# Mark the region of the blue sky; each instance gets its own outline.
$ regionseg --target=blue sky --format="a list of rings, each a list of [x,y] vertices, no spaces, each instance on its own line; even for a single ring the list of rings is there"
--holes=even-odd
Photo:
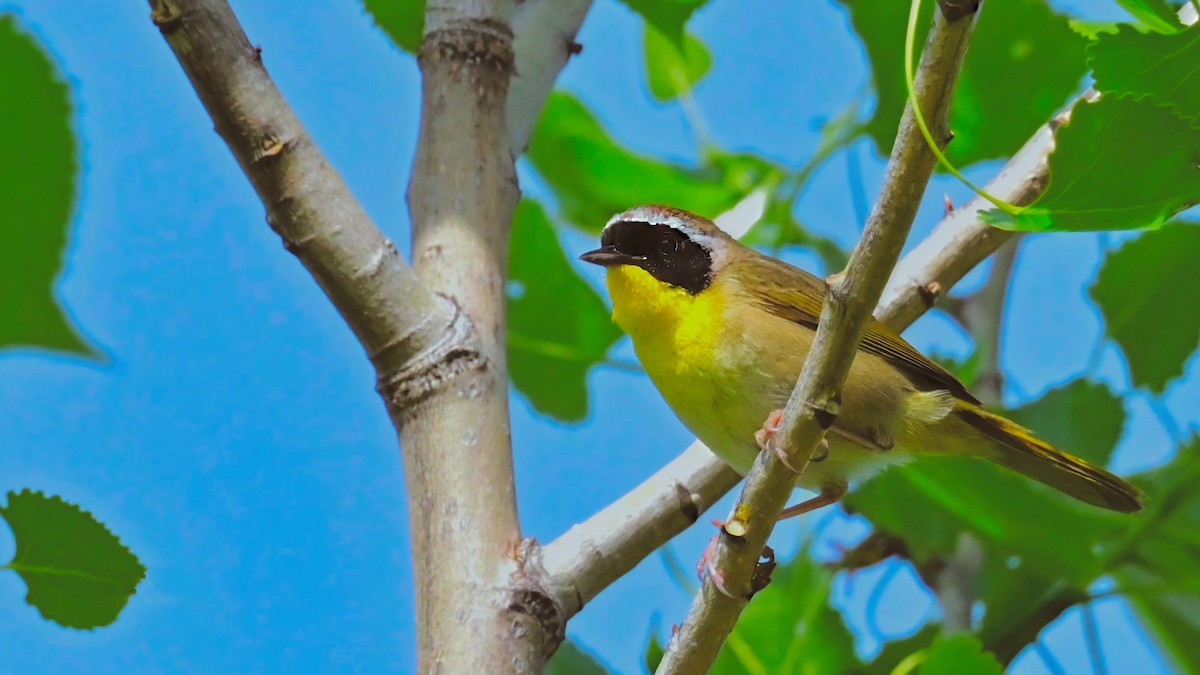
[[[107,357],[100,363],[27,351],[0,352],[0,490],[34,487],[84,505],[120,535],[151,571],[116,625],[87,634],[43,622],[23,601],[25,587],[14,574],[0,574],[0,648],[8,672],[412,672],[415,662],[407,523],[399,452],[362,351],[317,287],[266,226],[260,205],[215,132],[141,2],[101,3],[34,0],[1,5],[44,43],[72,84],[83,167],[76,216],[57,294],[79,327]],[[406,251],[409,226],[403,197],[417,131],[419,84],[415,61],[392,47],[352,0],[306,3],[303,12],[280,0],[233,3],[281,90],[376,222]],[[754,150],[795,166],[815,148],[819,126],[863,86],[867,69],[841,9],[832,2],[775,2],[751,13],[731,0],[715,0],[690,24],[714,52],[714,70],[695,93],[706,136],[727,149]],[[625,492],[670,459],[691,440],[643,376],[599,367],[590,378],[592,416],[582,424],[564,425],[539,416],[514,394],[513,436],[522,521],[527,533],[547,541]],[[1102,324],[1086,295],[1103,243],[1093,234],[1028,239],[1014,281],[1002,349],[1013,404],[1083,373]],[[641,61],[641,23],[615,0],[598,0],[579,40],[586,46],[560,80],[591,106],[618,140],[640,151],[684,161],[696,158],[696,118],[648,99]],[[689,604],[655,555],[597,599],[571,625],[570,634],[622,672],[636,672],[652,616],[677,623]],[[816,177],[800,207],[811,227],[850,245],[857,235],[844,158],[835,158]],[[1103,641],[1113,672],[1162,672],[1120,600],[1098,603]],[[1170,442],[1145,400],[1130,399],[1130,421],[1114,464],[1122,472],[1152,466],[1166,457]],[[911,631],[934,609],[905,570],[889,585],[878,624],[891,636]],[[815,552],[825,557],[866,530],[861,521],[828,514],[783,528],[782,548],[793,549],[798,530],[833,517]],[[863,620],[866,595],[883,570],[868,570],[835,593],[867,653],[878,646]],[[1078,610],[1048,630],[1046,643],[1071,670],[1088,667]],[[930,316],[908,334],[922,348],[962,354],[968,341],[946,320]],[[1185,378],[1170,390],[1167,405],[1185,425],[1199,421],[1200,381],[1194,358]],[[1129,386],[1120,354],[1108,346],[1096,376],[1120,390]],[[696,559],[712,528],[702,524],[679,538],[673,547],[684,562]],[[856,147],[869,195],[877,188],[883,164],[865,144]],[[920,211],[914,237],[928,231],[941,213],[940,197]],[[966,189],[940,177],[930,194],[964,200]],[[1096,18],[1120,16],[1113,4],[1074,2]],[[1012,672],[1044,672],[1038,656],[1025,653]],[[568,232],[564,242],[570,252],[591,248],[588,237]],[[545,194],[529,171],[522,170],[523,187],[534,196]],[[11,536],[0,531],[0,561],[12,555]],[[617,355],[633,358],[625,341]],[[582,271],[599,285],[597,269]]]

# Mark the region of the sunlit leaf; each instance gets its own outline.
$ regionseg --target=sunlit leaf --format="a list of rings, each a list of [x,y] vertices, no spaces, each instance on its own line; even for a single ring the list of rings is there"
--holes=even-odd
[[[684,36],[684,26],[693,13],[709,0],[619,0],[624,4],[642,16],[649,25],[653,26],[667,39],[676,43],[682,43]]]
[[[1085,39],[1071,28],[1066,18],[1050,10],[1044,0],[1010,0],[983,4],[951,107],[950,127],[956,136],[946,149],[950,161],[959,167],[984,159],[1006,157],[1014,152],[1070,98],[1086,72]],[[840,0],[849,10],[852,24],[863,43],[869,59],[877,101],[875,113],[866,129],[883,155],[890,151],[907,97],[903,74],[905,30],[910,4],[893,0]],[[917,44],[922,45],[932,19],[934,2],[925,2],[918,26],[921,32]]]
[[[1181,26],[1175,10],[1164,0],[1115,0],[1146,27],[1161,33],[1171,33],[1177,31]]]
[[[589,368],[602,359],[621,333],[612,322],[605,304],[593,289],[577,275],[561,249],[553,228],[540,205],[526,199],[520,203],[514,215],[510,249],[508,299],[508,362],[513,384],[537,410],[563,420],[580,420],[587,412],[586,374]]]
[[[565,640],[547,663],[543,671],[544,675],[607,675],[610,671],[593,655],[571,640]]]
[[[1098,102],[1081,102],[1074,107],[1070,122],[1059,128],[1049,162],[1050,178],[1046,191],[1029,208],[1013,216],[992,209],[981,214],[984,219],[1003,228],[1024,231],[1074,231],[1158,228],[1176,213],[1200,200],[1200,129],[1168,107],[1156,105],[1150,98],[1104,96]]]
[[[0,237],[5,242],[0,248],[0,346],[31,346],[89,355],[92,351],[66,317],[54,296],[52,285],[61,270],[76,194],[77,167],[75,138],[71,128],[71,108],[67,86],[41,47],[17,26],[14,16],[0,16],[0,107]]]
[[[1179,113],[1194,120],[1200,117],[1200,71],[1195,67],[1200,61],[1200,26],[1194,26],[1183,32],[1166,35],[1141,33],[1129,26],[1121,26],[1116,34],[1101,36],[1088,50],[1098,92],[1151,96],[1155,102],[1174,106]]]
[[[1003,675],[1003,669],[994,656],[982,650],[982,646],[975,636],[965,633],[959,633],[954,635],[942,636],[935,640],[927,652],[918,672],[922,675],[961,675],[969,673],[973,675]]]
[[[716,675],[754,673],[843,673],[858,668],[860,664],[854,650],[853,640],[840,615],[828,602],[833,574],[820,564],[812,560],[806,549],[802,549],[793,561],[777,567],[767,588],[756,595],[741,616],[734,630],[725,643],[710,673]]]
[[[763,160],[748,155],[716,154],[707,157],[703,168],[691,169],[636,154],[617,144],[578,100],[569,94],[557,92],[550,96],[527,153],[540,175],[554,191],[563,217],[584,231],[598,233],[611,216],[634,206],[650,203],[664,203],[710,217],[728,210],[754,189],[777,178],[778,170]]]
[[[16,542],[16,552],[12,561],[3,567],[19,574],[27,586],[27,602],[36,607],[45,618],[71,628],[89,629],[112,624],[145,575],[145,568],[133,553],[114,535],[89,513],[59,498],[25,490],[20,493],[8,492],[8,504],[0,509],[0,514],[9,524]]]
[[[373,20],[391,39],[395,44],[405,51],[414,54],[419,50],[423,36],[426,0],[362,0],[365,10],[369,13]]]
[[[911,655],[927,648],[939,634],[941,628],[936,624],[930,623],[922,627],[919,631],[908,637],[886,642],[875,658],[860,668],[852,671],[852,675],[891,675],[903,660]]]
[[[1185,364],[1200,342],[1200,274],[1200,225],[1192,223],[1171,224],[1157,231],[1145,233],[1108,255],[1090,292],[1104,316],[1106,332],[1121,348],[1127,359],[1133,384],[1157,392],[1163,391],[1169,382],[1183,373]]]
[[[713,58],[701,40],[686,32],[680,42],[672,41],[647,22],[644,28],[644,48],[647,79],[652,96],[661,101],[667,101],[689,91],[711,68]]]

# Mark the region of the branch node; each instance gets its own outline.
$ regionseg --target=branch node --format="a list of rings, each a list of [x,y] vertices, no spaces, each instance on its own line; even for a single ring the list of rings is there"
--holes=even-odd
[[[941,284],[937,281],[932,281],[923,285],[917,283],[916,288],[917,292],[927,309],[932,308],[941,296],[944,290]]]
[[[567,52],[569,56],[573,56],[581,54],[584,48],[582,44],[572,39],[567,39]]]
[[[164,36],[168,35],[180,27],[183,17],[183,12],[177,7],[173,7],[171,2],[164,0],[159,0],[155,5],[151,13],[151,21],[160,31]]]
[[[533,538],[525,538],[514,548],[516,568],[509,577],[507,586],[510,590],[505,608],[512,615],[511,630],[514,638],[529,634],[524,624],[531,620],[537,624],[544,639],[541,646],[543,656],[549,658],[565,638],[566,613],[549,591],[544,568],[541,562],[541,548]]]
[[[427,337],[432,334],[439,337],[410,359],[400,368],[385,376],[381,368],[377,388],[390,410],[400,413],[399,418],[407,420],[419,404],[465,373],[487,370],[487,360],[478,349],[474,324],[453,298],[440,294],[436,295],[446,305],[450,319],[442,330],[433,332],[428,324],[438,316],[430,315],[410,330],[383,345],[368,355],[374,364],[386,362],[386,355],[394,349],[401,349],[403,354],[410,349],[412,341]]]
[[[673,484],[679,503],[680,512],[686,517],[689,523],[694,523],[699,519],[701,510],[697,503],[700,495],[694,495],[686,486],[676,480]]]
[[[948,22],[953,23],[964,17],[972,15],[977,11],[980,5],[980,0],[936,0],[941,12]]]

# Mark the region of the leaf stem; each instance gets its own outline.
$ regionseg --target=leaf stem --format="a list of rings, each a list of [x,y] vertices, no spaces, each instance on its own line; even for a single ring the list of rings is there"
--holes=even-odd
[[[933,137],[924,118],[924,114],[917,102],[913,59],[916,29],[922,0],[912,0],[905,41],[905,77],[908,99],[913,111],[915,119],[921,133],[932,152],[943,167],[971,190],[991,203],[1005,213],[1014,216],[1019,214],[1024,208],[999,199],[970,181],[950,163]]]

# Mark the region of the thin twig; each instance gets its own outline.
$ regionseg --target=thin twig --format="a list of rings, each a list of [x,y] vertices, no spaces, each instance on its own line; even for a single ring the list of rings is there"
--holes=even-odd
[[[797,479],[789,466],[803,470],[814,449],[838,414],[838,393],[847,374],[868,321],[900,253],[936,159],[921,134],[911,107],[906,108],[879,198],[845,272],[831,279],[815,340],[784,413],[779,435],[787,463],[771,452],[760,453],[746,479],[742,493],[718,541],[713,557],[715,573],[722,581],[705,583],[686,621],[669,642],[659,673],[697,673],[707,671],[760,581],[754,573],[768,537]],[[918,71],[916,99],[933,128],[947,138],[944,126],[955,83],[974,24],[973,11],[953,22],[937,11]],[[739,524],[735,537],[730,532],[733,523]]]
[[[1087,648],[1093,671],[1096,675],[1107,675],[1107,670],[1103,654],[1094,611],[1093,603],[1089,602],[1082,606],[1082,618]]]

